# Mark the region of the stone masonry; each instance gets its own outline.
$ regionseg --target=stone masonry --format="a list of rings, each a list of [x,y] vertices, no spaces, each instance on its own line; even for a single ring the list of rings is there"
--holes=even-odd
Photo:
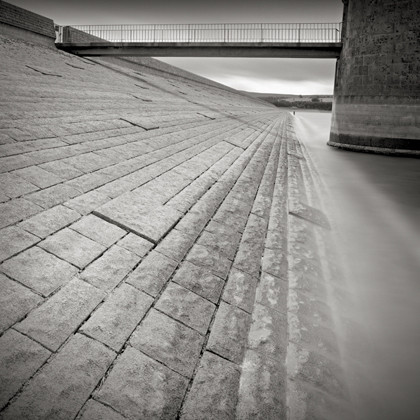
[[[420,67],[420,33],[418,29],[420,20],[419,0],[344,0],[343,33],[343,48],[337,64],[330,145],[352,150],[400,155],[420,156],[420,85],[419,81]]]
[[[321,207],[313,168],[295,134],[292,115],[223,87],[156,72],[139,65],[81,58],[0,35],[1,74],[0,161],[0,419],[263,419],[343,419],[352,418],[330,306],[327,262],[321,258],[330,227]]]

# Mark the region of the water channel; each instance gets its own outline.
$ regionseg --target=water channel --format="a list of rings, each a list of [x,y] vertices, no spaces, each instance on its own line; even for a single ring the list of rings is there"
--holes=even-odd
[[[297,131],[317,169],[325,186],[332,204],[327,213],[335,222],[339,247],[347,272],[347,283],[351,300],[348,305],[342,307],[343,315],[356,325],[352,336],[347,335],[343,355],[347,361],[347,375],[358,419],[375,420],[404,420],[420,418],[420,193],[420,159],[383,156],[343,151],[326,145],[330,129],[331,113],[317,112],[296,112],[295,118]]]

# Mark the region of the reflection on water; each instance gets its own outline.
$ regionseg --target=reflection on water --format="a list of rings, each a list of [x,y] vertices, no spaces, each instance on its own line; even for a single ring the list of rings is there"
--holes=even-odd
[[[347,308],[341,307],[342,316],[350,318],[356,325],[360,325],[344,346],[343,356],[347,354],[349,384],[352,389],[354,404],[360,419],[420,419],[420,159],[389,157],[343,151],[327,146],[331,113],[297,112],[295,117],[298,134],[305,145],[329,192],[332,205],[328,211],[335,222],[340,233],[339,248],[347,268],[348,275],[347,284],[352,298]]]

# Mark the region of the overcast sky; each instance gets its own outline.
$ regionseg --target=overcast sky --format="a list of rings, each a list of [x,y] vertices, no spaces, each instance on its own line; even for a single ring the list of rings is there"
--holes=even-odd
[[[285,23],[340,22],[342,18],[342,0],[336,0],[159,0],[7,0],[11,3],[51,18],[59,25],[146,23]],[[261,59],[249,58],[158,58],[164,61],[238,89],[257,92],[304,94],[332,94],[335,65],[335,59],[277,59],[265,58]]]

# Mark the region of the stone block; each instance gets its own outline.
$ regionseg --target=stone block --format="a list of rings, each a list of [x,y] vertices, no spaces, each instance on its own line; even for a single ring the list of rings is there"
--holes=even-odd
[[[80,275],[81,278],[99,289],[109,291],[116,287],[121,281],[134,267],[138,263],[140,259],[138,256],[116,245],[114,245],[109,249],[100,257],[86,268]]]
[[[146,317],[137,328],[131,337],[130,344],[144,353],[160,362],[182,375],[187,377],[191,377],[193,373],[195,365],[198,360],[204,339],[197,331],[187,327],[163,314],[153,309],[152,309]]]
[[[210,232],[206,229],[201,235],[197,241],[198,244],[211,248],[221,255],[227,258],[232,261],[236,253],[238,245],[240,241],[240,235],[237,231],[235,235],[217,234]]]
[[[148,201],[146,197],[129,192],[105,204],[96,210],[97,213],[103,216],[103,218],[111,220],[131,231],[156,243],[170,230],[181,217],[182,213],[168,206],[158,205],[152,201]]]
[[[16,329],[34,339],[44,345],[51,350],[56,351],[63,343],[78,327],[90,314],[104,297],[103,292],[81,280],[75,279],[66,284],[62,289],[47,300],[40,306],[31,312],[23,321],[16,325]]]
[[[209,269],[212,273],[223,279],[226,279],[231,265],[231,261],[221,255],[211,248],[201,245],[195,244],[187,255],[186,260],[193,264]]]
[[[3,384],[0,388],[0,410],[10,400],[27,380],[40,368],[50,355],[50,352],[39,344],[12,329],[10,329],[0,337],[0,382]]]
[[[117,245],[132,252],[141,257],[143,257],[153,248],[154,244],[151,242],[139,236],[132,233],[130,233],[119,241]]]
[[[97,188],[102,186],[111,180],[111,177],[106,174],[102,173],[95,172],[93,173],[89,173],[65,182],[64,185],[72,187],[76,189],[81,193],[94,192],[91,190],[95,190],[98,194],[98,197],[102,197],[102,198],[107,195],[102,192],[96,190]],[[107,201],[103,201],[102,203],[98,202],[98,206],[102,204]]]
[[[29,201],[22,198],[17,198],[0,204],[0,228],[2,228],[14,224],[42,211],[42,207],[32,203]]]
[[[179,230],[189,235],[194,238],[197,238],[200,233],[204,228],[208,222],[211,216],[212,215],[205,211],[199,211],[193,207],[180,221],[176,226],[177,230]]]
[[[232,305],[221,302],[213,325],[207,346],[207,349],[239,365],[241,365],[246,346],[249,328],[251,321],[251,316],[244,311]]]
[[[44,240],[38,245],[42,248],[75,265],[80,268],[84,267],[101,254],[107,248],[89,239],[70,229],[66,228]]]
[[[36,243],[39,242],[39,238],[23,230],[18,227],[8,227],[0,230],[0,262],[18,253]]]
[[[261,265],[261,261],[266,234],[267,222],[263,219],[255,215],[251,214],[249,218],[237,253],[234,262],[234,267],[255,277],[259,276]]]
[[[256,293],[255,301],[264,306],[268,308],[273,309],[281,313],[286,315],[287,311],[288,287],[287,281],[273,276],[267,273],[262,272],[259,283],[257,288]]]
[[[41,188],[46,188],[59,183],[63,181],[63,178],[45,170],[38,166],[32,166],[17,170],[15,173],[29,182]]]
[[[287,250],[279,249],[275,249],[265,248],[262,261],[262,271],[282,279],[285,280],[287,279],[288,264],[287,257]]]
[[[44,163],[41,165],[39,165],[40,168],[66,179],[72,179],[76,177],[81,176],[84,172],[80,171],[72,166],[67,164],[61,160],[56,160],[50,162]]]
[[[82,214],[87,214],[91,212],[103,204],[104,204],[111,199],[107,196],[97,191],[90,191],[64,203],[65,206],[70,208]]]
[[[84,333],[96,339],[116,351],[120,350],[137,325],[147,312],[153,302],[153,298],[139,291],[130,285],[122,284],[119,288],[113,291],[108,297],[102,306],[98,308],[81,328]]]
[[[238,396],[238,389],[240,377],[240,370],[238,366],[216,355],[206,351],[201,360],[191,388],[186,398],[180,418],[184,420],[193,420],[197,419],[208,420],[216,419],[221,420],[227,420],[235,418],[235,412]]]
[[[216,306],[207,300],[183,287],[176,284],[177,283],[170,282],[159,299],[155,307],[157,309],[188,326],[205,335],[208,329],[215,307]]]
[[[176,417],[184,396],[189,380],[151,358],[129,346],[118,359],[101,387],[95,392],[94,397],[108,406],[111,406],[128,418],[157,419],[172,419]]]
[[[248,342],[248,347],[268,356],[275,360],[284,360],[285,358],[288,340],[288,333],[287,316],[276,311],[265,307],[257,303],[252,314],[252,323],[249,331]]]
[[[195,265],[187,261],[184,261],[173,277],[173,281],[181,285],[208,300],[214,303],[218,302],[222,290],[225,283],[222,279],[213,274],[210,269],[209,269]]]
[[[38,247],[35,246],[6,261],[0,266],[0,270],[21,283],[41,294],[46,297],[58,288],[69,281],[78,272],[77,268],[71,265]]]
[[[177,265],[175,261],[153,250],[130,275],[127,280],[128,283],[141,290],[153,296],[157,296],[174,271]]]
[[[194,238],[176,229],[173,229],[158,245],[155,250],[176,261],[180,262],[184,258],[188,251],[194,243]]]
[[[259,279],[234,268],[232,268],[230,272],[222,298],[226,302],[239,308],[251,314],[253,308],[255,296],[255,290]]]
[[[0,273],[0,332],[2,332],[19,321],[42,301],[41,297],[20,284],[8,278]]]
[[[37,186],[18,176],[14,174],[10,173],[0,174],[0,190],[6,195],[11,198],[15,198],[31,192],[35,191],[39,189]]]
[[[76,196],[80,195],[80,192],[74,188],[67,186],[63,184],[59,184],[27,195],[26,199],[41,207],[46,209],[62,203]]]
[[[107,370],[115,356],[113,352],[100,343],[77,333],[63,348],[59,353],[32,378],[21,394],[6,409],[3,414],[3,418],[7,420],[53,418],[59,420],[66,420],[70,418],[74,418]]]
[[[259,353],[254,350],[247,350],[243,363],[238,395],[238,402],[236,414],[237,418],[246,420],[257,419],[266,420],[287,418],[287,406],[286,402],[287,386],[286,382],[287,378],[284,362],[271,359],[267,355]]]
[[[338,361],[334,358],[328,357],[321,354],[316,351],[311,351],[293,343],[289,346],[291,365],[289,372],[290,379],[293,381],[300,381],[309,385],[335,398],[339,398],[348,399],[348,392],[344,378],[343,370]]]
[[[127,418],[124,417],[113,409],[92,399],[90,399],[85,405],[82,410],[80,414],[77,418],[79,420],[124,420]]]
[[[43,238],[67,226],[81,217],[79,213],[61,205],[57,206],[39,213],[20,223],[19,227],[41,238]]]
[[[124,236],[127,232],[117,226],[111,224],[93,215],[89,215],[84,217],[75,223],[70,226],[71,229],[76,231],[94,241],[106,247],[109,247]]]

